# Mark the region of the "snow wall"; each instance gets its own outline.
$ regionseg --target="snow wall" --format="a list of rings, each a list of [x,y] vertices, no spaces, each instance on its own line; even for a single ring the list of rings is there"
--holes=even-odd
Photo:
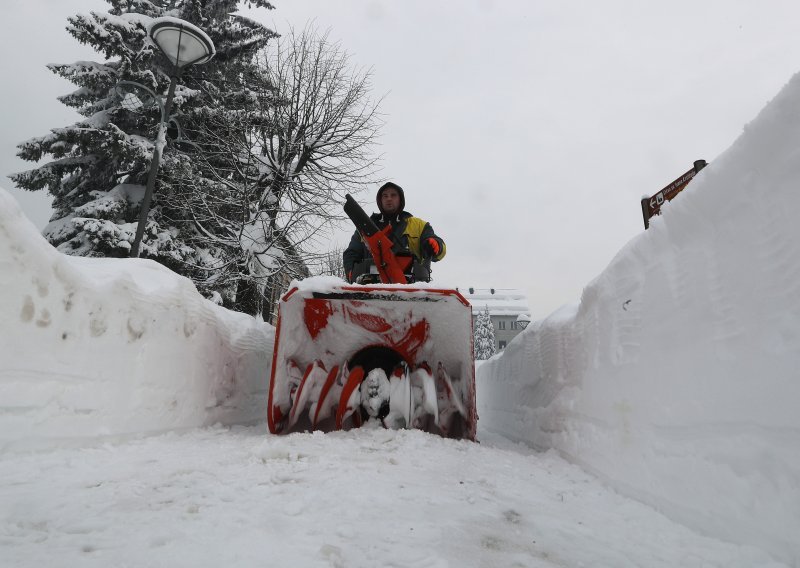
[[[604,479],[621,492],[644,501],[684,524],[725,540],[756,545],[793,566],[800,566],[800,221],[800,78],[798,74],[744,131],[731,148],[705,168],[675,200],[665,206],[663,216],[652,219],[651,227],[627,244],[598,278],[585,287],[579,304],[563,308],[527,329],[500,355],[482,365],[478,373],[478,406],[482,428],[543,449],[552,448]]]
[[[201,297],[191,282],[152,261],[135,259],[106,259],[71,257],[57,252],[25,217],[10,194],[0,188],[0,330],[0,450],[24,450],[81,443],[102,438],[163,431],[216,423],[245,423],[264,420],[274,328],[247,315],[230,312]]]

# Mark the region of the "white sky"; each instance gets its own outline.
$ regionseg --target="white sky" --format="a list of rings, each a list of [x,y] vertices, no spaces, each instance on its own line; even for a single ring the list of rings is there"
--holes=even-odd
[[[451,285],[525,289],[534,318],[544,317],[561,305],[579,299],[582,288],[598,274],[629,239],[643,230],[639,198],[656,192],[700,158],[711,161],[731,144],[746,124],[800,67],[800,4],[792,0],[643,2],[632,0],[560,3],[535,0],[385,0],[381,1],[275,0],[277,9],[262,16],[279,32],[313,19],[342,43],[357,65],[374,68],[374,95],[388,94],[381,108],[387,119],[382,139],[383,175],[405,187],[408,210],[429,221],[448,244],[448,257],[435,267],[435,280]],[[0,51],[6,76],[0,99],[5,116],[0,153],[0,171],[3,175],[33,167],[14,157],[16,143],[74,121],[74,114],[54,98],[71,90],[71,85],[49,73],[44,64],[99,58],[64,32],[67,15],[108,7],[100,0],[12,0],[3,6],[4,33],[0,35]],[[46,197],[13,191],[36,224],[43,227],[49,214]],[[349,229],[336,239],[345,245]]]

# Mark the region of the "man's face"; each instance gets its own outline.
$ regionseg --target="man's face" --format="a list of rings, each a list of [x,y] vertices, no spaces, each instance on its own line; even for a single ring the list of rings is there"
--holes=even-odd
[[[397,190],[391,187],[384,190],[381,194],[381,205],[382,209],[386,214],[391,215],[397,214],[399,212],[400,204],[400,196]]]

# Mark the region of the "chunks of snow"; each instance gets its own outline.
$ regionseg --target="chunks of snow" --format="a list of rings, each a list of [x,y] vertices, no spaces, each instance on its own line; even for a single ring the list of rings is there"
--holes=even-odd
[[[368,373],[361,385],[361,403],[371,417],[377,417],[383,403],[388,401],[390,397],[390,382],[382,368],[375,368]]]

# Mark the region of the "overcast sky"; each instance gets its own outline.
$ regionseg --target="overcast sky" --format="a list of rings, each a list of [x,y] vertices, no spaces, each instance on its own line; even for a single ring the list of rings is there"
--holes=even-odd
[[[535,319],[546,316],[561,305],[578,300],[584,286],[597,276],[624,244],[643,230],[639,199],[655,193],[701,158],[711,162],[735,140],[744,127],[800,68],[800,3],[795,0],[677,0],[670,3],[638,0],[563,2],[532,0],[275,0],[276,10],[250,12],[280,33],[313,19],[352,55],[353,65],[373,68],[374,96],[387,95],[381,108],[386,120],[380,149],[384,156],[381,178],[394,180],[406,190],[407,210],[429,221],[448,244],[448,257],[435,267],[434,280],[449,285],[524,289]],[[107,8],[101,0],[4,0],[4,32],[0,37],[4,76],[0,101],[5,117],[0,154],[0,172],[4,175],[33,167],[15,157],[17,143],[75,121],[76,116],[54,98],[73,89],[46,69],[45,63],[101,58],[63,31],[68,15]],[[39,228],[47,222],[49,209],[47,196],[15,190],[3,180]],[[335,239],[344,247],[351,231],[343,230]]]

